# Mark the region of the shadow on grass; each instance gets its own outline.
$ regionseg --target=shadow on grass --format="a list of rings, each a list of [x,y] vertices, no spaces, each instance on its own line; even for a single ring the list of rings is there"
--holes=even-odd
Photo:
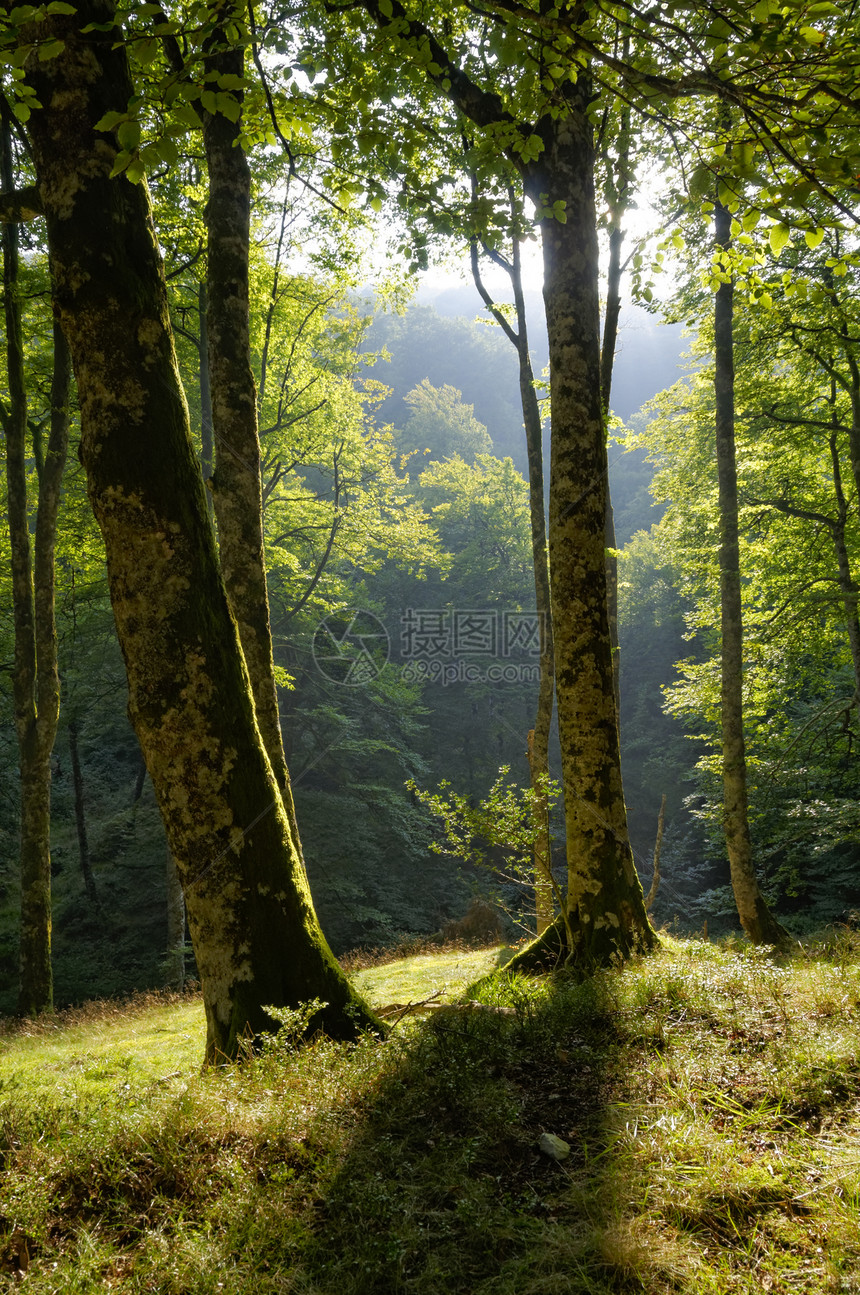
[[[317,1228],[300,1264],[312,1290],[340,1295],[399,1292],[423,1295],[456,1292],[526,1293],[624,1291],[644,1290],[626,1263],[612,1264],[600,1252],[605,1177],[613,1171],[605,1108],[618,1097],[626,1067],[624,1053],[598,982],[528,981],[515,976],[497,986],[481,985],[484,1008],[451,1009],[418,1026],[400,1048],[396,1065],[381,1080],[347,1156],[319,1204]],[[569,1156],[557,1162],[538,1148],[543,1133],[553,1134],[570,1145]]]

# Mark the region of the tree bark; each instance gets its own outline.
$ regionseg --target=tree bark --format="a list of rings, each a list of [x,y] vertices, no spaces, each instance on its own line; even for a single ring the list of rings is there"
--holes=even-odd
[[[211,479],[222,573],[230,605],[238,625],[240,639],[253,690],[257,720],[291,828],[296,854],[302,855],[289,775],[283,750],[274,667],[264,549],[261,475],[256,390],[251,365],[249,313],[249,263],[251,179],[247,158],[240,144],[241,126],[224,115],[201,112],[209,181],[209,196],[206,211],[208,255],[206,330],[215,469]],[[224,47],[207,58],[207,71],[218,76],[242,77],[244,49]],[[219,29],[213,40],[224,39]]]
[[[568,871],[568,908],[576,932],[576,960],[601,960],[655,944],[656,939],[645,912],[629,840],[621,780],[619,741],[607,596],[604,529],[607,510],[607,458],[600,369],[598,255],[593,180],[595,150],[586,109],[591,83],[584,72],[568,94],[565,116],[544,119],[537,125],[545,150],[526,178],[530,195],[544,208],[563,201],[566,220],[541,220],[544,266],[544,297],[549,345],[552,412],[552,445],[549,518],[549,546],[556,684],[565,803]]]
[[[85,811],[83,778],[78,745],[78,728],[76,719],[72,719],[68,726],[70,758],[72,771],[74,800],[74,809],[81,871],[87,895],[93,905],[98,907],[98,898],[91,864]]]
[[[15,634],[13,689],[19,755],[21,822],[21,902],[19,1012],[27,1016],[52,1009],[50,808],[51,804],[51,757],[59,715],[60,695],[54,605],[56,535],[61,483],[67,451],[70,366],[65,340],[59,327],[54,328],[54,360],[48,447],[39,475],[37,510],[32,560],[28,514],[26,433],[27,411],[21,312],[18,291],[18,227],[10,223],[3,232],[4,294],[9,411],[3,419],[6,436],[8,513],[12,562],[13,615]],[[4,121],[0,162],[3,189],[14,187],[10,131]]]
[[[555,680],[543,465],[543,428],[531,361],[519,245],[514,231],[511,263],[505,265],[512,287],[516,317],[515,330],[494,303],[482,280],[477,247],[473,240],[471,252],[473,278],[480,294],[517,351],[519,384],[526,439],[533,571],[540,640],[540,673],[535,725],[527,736],[527,752],[538,830],[534,851],[536,932],[539,937],[552,922],[555,907],[554,900],[547,786],[549,775],[549,744],[552,720]],[[514,199],[510,193],[512,223],[514,219]]]
[[[563,204],[564,220],[540,216],[544,267],[544,297],[549,348],[552,413],[552,448],[548,534],[556,683],[566,824],[569,921],[575,926],[576,946],[567,955],[588,965],[656,944],[644,907],[629,840],[621,780],[619,740],[607,598],[605,542],[607,458],[601,397],[597,234],[594,195],[594,144],[588,110],[593,84],[586,68],[579,69],[576,82],[559,86],[553,109],[527,127],[506,107],[500,94],[483,89],[455,60],[425,24],[409,17],[401,0],[387,0],[384,14],[378,0],[357,0],[381,28],[395,21],[431,55],[425,74],[465,117],[484,132],[532,130],[544,147],[537,161],[527,161],[515,147],[505,147],[506,160],[522,174],[525,190],[541,213]],[[565,944],[565,925],[559,918],[520,959],[541,958],[542,949]]]
[[[608,178],[610,214],[609,235],[609,258],[607,270],[607,292],[600,360],[602,404],[607,427],[610,413],[610,398],[621,303],[621,282],[623,270],[621,256],[624,239],[623,219],[628,207],[631,183],[630,166],[630,108],[625,106],[621,111],[618,145],[617,175]],[[613,509],[607,478],[607,493],[605,529],[607,580],[607,600],[613,659],[613,681],[620,724],[620,649],[618,627],[618,565]],[[625,42],[625,56],[629,51],[629,42]],[[611,167],[607,158],[607,167],[611,173]]]
[[[853,667],[855,691],[853,700],[860,708],[860,616],[858,612],[858,599],[860,588],[853,574],[846,536],[849,510],[843,487],[838,442],[837,416],[834,409],[834,429],[829,439],[829,445],[833,470],[834,488],[837,504],[837,517],[831,529],[839,574],[839,583],[843,598],[847,634]],[[831,398],[835,406],[835,392],[831,390]]]
[[[199,285],[198,294],[199,338],[198,345],[199,362],[198,373],[201,413],[201,468],[204,481],[209,488],[214,467],[213,421],[211,389],[209,373],[208,336],[208,295],[206,279],[202,279]],[[213,508],[210,487],[207,491],[207,506],[211,512]]]
[[[787,934],[771,914],[757,882],[750,839],[743,713],[743,633],[738,521],[738,503],[734,416],[733,281],[729,278],[722,282],[715,295],[714,318],[715,344],[715,431],[720,513],[721,703],[723,794],[723,821],[732,884],[741,925],[755,944],[780,944]],[[715,241],[718,247],[728,250],[731,239],[731,215],[719,200],[715,207]]]
[[[666,799],[666,794],[664,793],[661,800],[661,805],[658,818],[658,823],[653,860],[653,873],[651,885],[645,899],[645,911],[650,912],[657,895],[661,879],[660,868],[660,860],[664,827]]]
[[[110,595],[129,682],[129,715],[139,738],[182,882],[207,1015],[206,1061],[236,1057],[245,1038],[273,1026],[265,1006],[295,1006],[316,997],[327,1003],[311,1024],[345,1038],[376,1021],[346,982],[321,933],[276,781],[259,733],[248,675],[220,573],[175,358],[164,278],[146,187],[109,177],[119,147],[111,134],[94,128],[107,112],[125,113],[133,92],[124,44],[111,25],[115,16],[108,0],[81,0],[74,17],[51,16],[39,26],[65,42],[53,57],[28,61],[27,76],[42,107],[34,111],[27,125],[46,217],[57,310],[72,352],[81,406],[81,451],[91,502],[105,542]]]
[[[167,983],[180,991],[185,985],[185,935],[186,913],[181,881],[175,861],[168,847],[166,859],[167,905],[167,944],[166,965]]]

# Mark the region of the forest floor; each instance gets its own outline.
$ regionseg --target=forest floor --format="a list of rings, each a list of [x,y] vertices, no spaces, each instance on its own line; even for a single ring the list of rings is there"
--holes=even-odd
[[[204,1019],[199,999],[152,996],[5,1027],[0,1032],[0,1290],[62,1293],[121,1291],[173,1295],[449,1295],[605,1295],[612,1293],[860,1292],[860,937],[845,931],[778,962],[746,946],[665,937],[661,953],[586,980],[488,975],[502,959],[499,951],[450,952],[368,967],[353,974],[378,1008],[435,996],[435,1007],[457,995],[485,1005],[402,1016],[387,1041],[296,1046],[288,1028],[242,1065],[200,1073]]]

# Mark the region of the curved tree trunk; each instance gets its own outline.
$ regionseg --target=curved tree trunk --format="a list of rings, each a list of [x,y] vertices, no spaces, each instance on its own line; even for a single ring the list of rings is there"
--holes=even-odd
[[[540,640],[540,673],[535,725],[527,737],[527,752],[538,830],[534,850],[534,879],[536,930],[538,937],[551,924],[555,907],[554,897],[547,788],[549,777],[549,744],[552,720],[555,680],[543,465],[543,429],[530,355],[525,300],[523,291],[519,242],[514,231],[511,263],[504,262],[512,287],[516,317],[516,330],[494,302],[481,277],[477,246],[474,240],[470,249],[473,278],[480,295],[517,351],[519,384],[526,439],[533,571]],[[514,195],[510,192],[512,221],[514,217]]]
[[[734,424],[733,285],[731,279],[722,282],[715,295],[714,317],[715,339],[715,427],[720,519],[721,671],[721,709],[723,780],[723,820],[733,890],[742,927],[755,944],[781,944],[787,934],[772,916],[756,879],[749,827],[742,691],[743,669],[743,634],[738,522],[738,503]],[[729,248],[731,237],[731,214],[718,200],[715,209],[715,241],[720,248]]]
[[[182,881],[206,1009],[208,1062],[237,1055],[244,1037],[272,1027],[265,1006],[293,1006],[317,997],[327,1003],[312,1024],[347,1038],[375,1019],[351,991],[321,934],[278,786],[258,731],[253,699],[235,624],[225,595],[173,348],[165,284],[146,188],[110,175],[119,146],[110,134],[94,128],[107,112],[123,113],[133,93],[124,46],[110,26],[114,12],[107,0],[82,0],[72,18],[51,16],[39,27],[65,42],[53,57],[28,61],[27,76],[42,107],[33,111],[28,129],[46,216],[58,313],[72,351],[81,405],[81,450],[91,502],[105,542],[111,600],[128,676],[130,717],[138,736]]]

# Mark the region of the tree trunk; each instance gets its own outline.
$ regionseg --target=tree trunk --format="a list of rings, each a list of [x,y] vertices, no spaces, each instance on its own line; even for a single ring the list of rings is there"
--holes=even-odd
[[[621,256],[624,238],[623,219],[628,207],[631,181],[630,168],[630,110],[626,107],[621,110],[618,150],[617,174],[613,175],[607,158],[610,215],[609,236],[609,259],[607,271],[607,291],[600,364],[602,405],[607,427],[610,413],[610,398],[621,303],[621,280],[623,271]],[[613,659],[613,681],[620,724],[620,649],[618,629],[618,564],[613,510],[607,477],[607,493],[605,526],[607,601]],[[625,58],[629,51],[629,42],[625,42]]]
[[[283,751],[274,668],[264,550],[261,476],[256,391],[251,365],[249,314],[249,260],[251,177],[246,155],[240,144],[241,126],[221,114],[201,113],[209,180],[209,196],[206,211],[208,262],[206,326],[215,469],[211,479],[222,573],[230,605],[235,617],[253,691],[257,720],[291,827],[295,851],[301,860],[301,848],[288,770]],[[207,58],[207,70],[216,75],[242,77],[244,56],[242,48],[226,48]]]
[[[660,860],[664,827],[666,799],[666,794],[664,793],[661,800],[661,805],[658,818],[658,823],[653,860],[653,873],[651,885],[645,899],[645,911],[650,912],[658,892],[661,879],[660,868]]]
[[[183,885],[207,1015],[206,1059],[210,1063],[237,1055],[245,1037],[272,1027],[265,1005],[294,1006],[318,996],[328,1005],[312,1021],[336,1037],[349,1037],[375,1020],[345,981],[321,933],[279,790],[259,734],[248,676],[220,573],[171,336],[165,283],[146,187],[109,177],[119,148],[111,134],[94,128],[107,112],[124,113],[133,93],[124,44],[112,28],[113,8],[106,0],[82,0],[73,18],[51,16],[38,28],[65,41],[54,57],[28,60],[27,73],[41,108],[34,110],[27,126],[46,215],[57,309],[72,352],[81,406],[81,451],[91,502],[105,542],[110,593],[129,684],[129,714],[139,739]]]
[[[730,279],[722,282],[715,295],[714,317],[715,339],[715,424],[720,520],[721,662],[721,707],[723,787],[723,821],[732,884],[741,925],[755,944],[779,944],[787,935],[771,914],[756,879],[749,827],[742,692],[743,640],[741,585],[739,561],[737,477],[734,426],[733,285]],[[730,246],[731,214],[718,200],[715,209],[715,239],[717,246],[726,249]]]
[[[79,753],[77,720],[71,719],[68,729],[70,758],[72,771],[74,802],[74,807],[80,866],[87,896],[94,905],[98,906],[98,898],[90,858],[84,797],[83,777]]]
[[[519,381],[527,447],[532,548],[536,602],[540,639],[540,677],[535,722],[528,744],[530,779],[535,798],[539,832],[535,847],[535,868],[536,929],[538,936],[552,923],[554,910],[551,876],[552,865],[547,788],[549,777],[549,747],[555,686],[554,654],[544,487],[542,425],[529,350],[525,308],[518,252],[514,262],[514,293],[518,324]]]
[[[593,140],[586,109],[591,84],[583,73],[568,95],[567,116],[538,123],[545,151],[528,175],[529,194],[548,208],[560,199],[565,205],[566,222],[545,218],[541,223],[544,263],[544,296],[549,346],[552,411],[552,447],[549,518],[549,546],[556,684],[565,804],[568,871],[568,907],[578,946],[572,951],[577,960],[602,960],[656,943],[646,913],[630,846],[621,781],[619,741],[608,608],[604,537],[607,494],[607,457],[601,393],[597,238],[593,183]]]
[[[186,913],[181,881],[175,861],[168,847],[166,859],[167,905],[167,936],[166,983],[176,989],[181,990],[185,983],[185,935]]]
[[[829,443],[837,508],[837,517],[831,527],[831,531],[838,568],[840,589],[843,595],[843,604],[854,677],[854,703],[860,708],[860,617],[858,613],[858,596],[860,589],[853,575],[846,537],[849,509],[843,486],[838,442],[839,430],[836,402],[835,382],[831,379],[831,402],[833,406],[833,430],[829,438]]]
[[[7,369],[10,409],[3,419],[6,438],[8,511],[12,563],[13,614],[15,633],[13,690],[19,754],[21,821],[21,904],[19,1012],[28,1015],[51,1009],[53,1002],[51,955],[51,869],[50,848],[51,756],[57,728],[60,701],[54,605],[56,532],[61,483],[67,451],[70,366],[65,340],[58,326],[54,328],[54,359],[48,448],[40,464],[37,510],[32,565],[28,516],[26,442],[27,414],[21,313],[18,295],[18,226],[11,224],[4,227],[3,244]],[[10,131],[4,121],[0,162],[3,189],[14,188]]]
[[[471,257],[473,277],[478,291],[517,351],[520,394],[526,438],[533,571],[540,640],[540,673],[535,725],[527,736],[527,752],[538,830],[534,853],[536,933],[539,937],[553,921],[554,905],[547,785],[549,777],[549,743],[552,720],[555,680],[543,465],[543,431],[530,354],[519,245],[514,231],[511,263],[506,265],[512,288],[517,322],[515,330],[493,301],[482,280],[476,242],[472,242]],[[515,220],[514,194],[510,192],[512,224]]]
[[[201,469],[204,481],[209,486],[211,481],[214,465],[214,455],[211,390],[209,373],[208,336],[208,296],[206,280],[202,279],[198,288],[198,303],[199,333],[198,350],[199,358],[198,367],[201,416]],[[211,491],[207,489],[207,507],[212,511],[212,502]]]

